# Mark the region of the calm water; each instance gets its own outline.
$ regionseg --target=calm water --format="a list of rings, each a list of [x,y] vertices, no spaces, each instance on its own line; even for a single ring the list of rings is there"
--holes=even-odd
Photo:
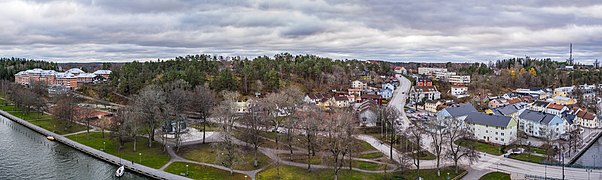
[[[45,137],[17,123],[0,116],[0,179],[78,179],[95,180],[116,179],[113,174],[118,167],[94,158],[60,143],[48,141]],[[139,174],[130,173],[126,169],[126,174],[121,179],[149,179]]]
[[[576,161],[575,160],[575,164],[577,164],[585,166],[591,166],[602,167],[602,138],[600,138]],[[596,157],[596,159],[593,158]]]

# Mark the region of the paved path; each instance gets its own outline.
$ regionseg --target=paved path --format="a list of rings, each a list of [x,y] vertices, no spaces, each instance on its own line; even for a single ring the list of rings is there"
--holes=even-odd
[[[0,115],[5,117],[20,124],[29,128],[45,136],[51,136],[55,138],[55,141],[62,143],[73,148],[97,158],[116,165],[124,165],[128,170],[137,172],[144,175],[154,178],[159,179],[168,179],[172,180],[183,179],[189,179],[187,178],[162,171],[144,166],[139,164],[121,163],[119,162],[129,162],[129,161],[115,156],[84,145],[69,139],[65,137],[42,128],[32,124],[24,120],[10,114],[4,111],[0,110]]]

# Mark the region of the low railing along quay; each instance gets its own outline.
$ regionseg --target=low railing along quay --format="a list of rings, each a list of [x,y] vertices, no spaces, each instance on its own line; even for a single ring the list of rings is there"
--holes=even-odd
[[[127,169],[134,172],[144,175],[151,178],[158,179],[167,179],[171,180],[180,179],[189,179],[184,177],[147,167],[143,165],[132,163],[127,163],[131,161],[129,161],[90,147],[79,143],[60,135],[37,126],[26,121],[11,114],[4,111],[0,110],[0,115],[5,117],[45,136],[51,136],[55,138],[55,140],[66,145],[85,153],[91,156],[116,165],[119,166],[123,165]],[[110,176],[114,176],[111,173]],[[119,163],[124,162],[126,163]]]

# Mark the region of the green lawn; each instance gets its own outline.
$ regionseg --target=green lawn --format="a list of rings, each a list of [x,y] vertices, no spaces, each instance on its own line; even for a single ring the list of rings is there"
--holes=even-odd
[[[500,155],[504,154],[503,151],[504,147],[502,146],[498,146],[485,143],[473,140],[463,139],[459,140],[458,140],[454,143],[462,145],[463,147],[463,144],[468,143],[474,143],[475,147],[476,150],[482,152],[483,152],[494,155]]]
[[[182,157],[190,160],[214,164],[220,164],[217,159],[217,153],[216,149],[213,144],[199,144],[195,145],[181,147],[180,151],[176,153]],[[247,147],[238,146],[237,152],[238,150],[241,159],[234,165],[234,169],[241,170],[254,170],[268,165],[272,162],[269,158],[260,152],[258,152],[258,167],[254,167],[253,162],[253,153],[251,148]]]
[[[372,152],[374,153],[360,154],[355,156],[355,157],[367,159],[372,159],[384,157],[384,154],[381,152]]]
[[[330,169],[322,169],[309,171],[304,168],[282,165],[278,166],[280,167],[272,166],[258,173],[256,178],[260,180],[283,179],[288,180],[304,180],[327,179],[333,179],[334,174],[334,170]],[[344,169],[340,170],[338,179],[353,180],[365,180],[396,179],[414,179],[418,176],[415,170],[404,172],[399,172],[387,173],[385,178],[385,173],[365,173],[354,171],[350,171]],[[440,179],[442,180],[447,178],[447,173],[450,172],[450,178],[454,178],[457,175],[452,168],[443,168],[440,177],[437,176],[436,170],[431,169],[425,170],[421,170],[420,173],[423,178],[428,180],[435,179],[435,180]],[[459,173],[465,172],[464,170],[460,170]]]
[[[231,175],[229,171],[226,171],[212,167],[195,164],[191,164],[182,162],[174,162],[168,166],[165,170],[167,172],[178,175],[185,175],[187,171],[186,165],[188,165],[188,177],[193,179],[214,180],[228,179],[229,180],[244,180],[246,175],[238,173],[234,173]]]
[[[377,163],[363,161],[353,160],[352,163],[352,167],[365,170],[383,170],[386,165]],[[307,162],[307,155],[305,154],[293,154],[293,160],[290,160],[290,154],[279,154],[279,155],[282,159],[283,160],[306,164]],[[333,158],[328,157],[312,156],[310,162],[313,165],[328,165],[329,163],[329,162],[325,160],[331,159]],[[345,167],[349,167],[349,163],[347,159],[345,159],[345,161],[343,165]]]
[[[520,154],[518,155],[510,155],[509,158],[510,158],[522,161],[537,163],[543,163],[545,161],[545,157],[533,155],[525,154]]]
[[[86,130],[85,126],[74,123],[65,122],[61,122],[55,119],[47,114],[43,114],[36,112],[28,112],[22,111],[17,108],[13,105],[4,106],[4,100],[0,98],[0,109],[5,111],[13,115],[29,122],[35,125],[58,134],[65,134],[77,132],[81,131]]]
[[[479,179],[480,180],[510,180],[510,174],[505,173],[501,172],[491,172],[487,174],[486,174]]]
[[[91,132],[89,139],[87,133],[79,134],[66,137],[73,140],[90,147],[97,149],[101,149],[106,148],[104,152],[126,159],[135,163],[140,163],[141,158],[141,164],[153,168],[159,168],[166,164],[170,159],[170,157],[167,152],[163,152],[164,148],[162,144],[155,142],[154,141],[151,148],[148,147],[148,139],[146,138],[138,137],[137,144],[137,151],[133,152],[133,142],[127,142],[122,149],[118,150],[118,140],[115,138],[109,138],[109,133],[105,133],[105,137],[103,140],[101,132]],[[102,142],[106,142],[105,146]]]
[[[420,151],[418,155],[419,155],[419,159],[422,160],[435,160],[436,158],[437,157],[433,154],[425,150],[421,151]]]

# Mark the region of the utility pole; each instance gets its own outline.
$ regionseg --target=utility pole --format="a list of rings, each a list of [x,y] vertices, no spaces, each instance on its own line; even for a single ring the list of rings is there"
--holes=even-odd
[[[565,178],[565,169],[564,156],[564,152],[562,152],[562,179],[564,180]],[[560,149],[564,150],[564,147],[563,147]]]

